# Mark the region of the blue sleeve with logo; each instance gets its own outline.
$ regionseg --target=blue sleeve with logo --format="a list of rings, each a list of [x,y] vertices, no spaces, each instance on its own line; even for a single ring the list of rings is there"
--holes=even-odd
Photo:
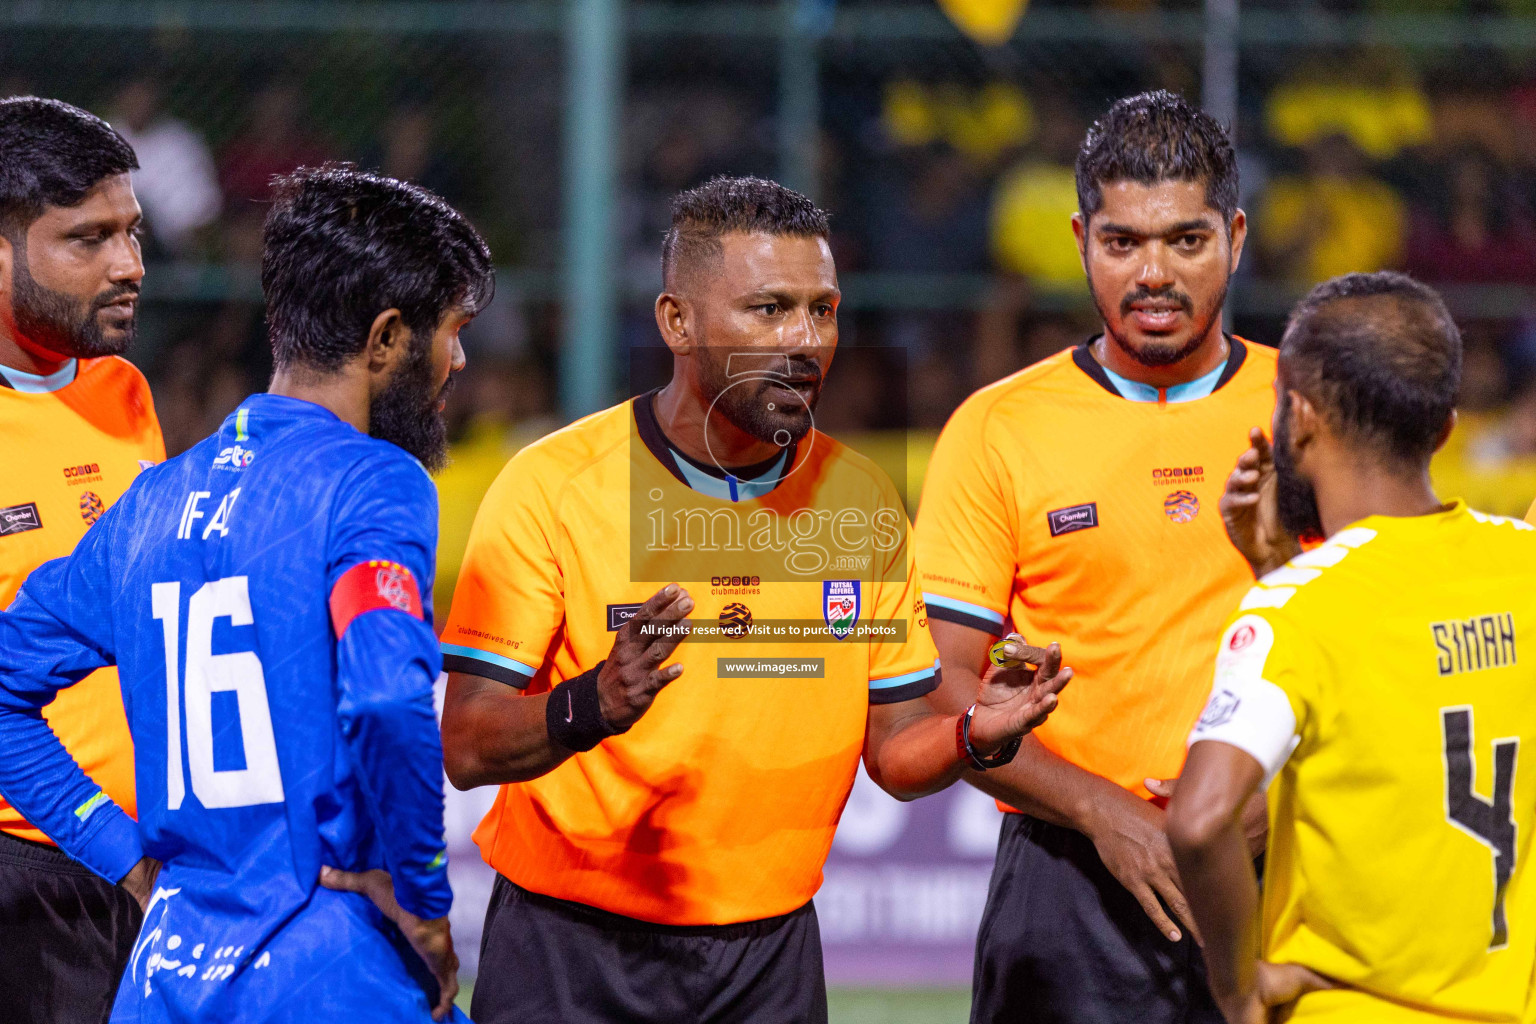
[[[112,604],[108,587],[107,538],[116,518],[110,510],[86,535],[71,556],[46,563],[31,574],[8,610],[0,613],[0,762],[0,791],[26,818],[55,840],[66,852],[110,881],[119,881],[143,855],[136,824],[85,775],[53,733],[41,713],[60,691],[97,669],[115,662],[112,638]]]
[[[442,750],[432,699],[433,684],[441,669],[441,656],[433,629],[430,602],[436,538],[437,493],[427,475],[412,460],[397,458],[371,460],[356,467],[340,487],[327,548],[333,622],[337,630],[338,710],[342,732],[357,767],[359,787],[378,834],[398,902],[405,910],[427,919],[446,916],[451,903],[443,830]]]

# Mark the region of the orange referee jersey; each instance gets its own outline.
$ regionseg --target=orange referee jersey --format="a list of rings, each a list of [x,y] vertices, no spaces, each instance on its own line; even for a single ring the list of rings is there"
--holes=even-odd
[[[919,698],[937,686],[937,659],[918,595],[902,502],[892,483],[867,460],[816,431],[749,479],[711,479],[671,450],[654,419],[649,395],[588,417],[525,448],[510,461],[479,507],[443,637],[445,668],[492,678],[535,694],[593,667],[609,655],[618,627],[663,584],[674,580],[691,592],[697,628],[672,655],[685,669],[633,727],[532,781],[504,786],[474,836],[486,861],[511,881],[530,890],[650,922],[680,925],[732,924],[787,914],[812,898],[864,746],[869,705]]]
[[[27,576],[43,562],[69,554],[92,523],[126,490],[144,466],[164,460],[164,445],[147,383],[137,368],[122,358],[108,357],[78,360],[73,381],[53,391],[20,390],[0,375],[0,442],[6,450],[5,471],[0,474],[0,607],[8,606]],[[131,815],[136,809],[133,751],[115,668],[104,668],[63,692],[43,712],[57,736],[84,771]],[[50,842],[0,797],[0,830],[28,840]]]
[[[1084,345],[1054,355],[974,394],[956,411],[940,436],[926,478],[916,529],[922,588],[930,616],[998,635],[1008,623],[1035,642],[1058,640],[1076,673],[1057,710],[1035,734],[1045,746],[1077,765],[1147,798],[1143,779],[1175,777],[1182,768],[1186,740],[1210,691],[1211,655],[1230,611],[1253,584],[1252,572],[1225,535],[1217,503],[1252,426],[1269,426],[1277,352],[1232,338],[1230,355],[1201,398],[1150,391],[1151,402],[1126,398]]]

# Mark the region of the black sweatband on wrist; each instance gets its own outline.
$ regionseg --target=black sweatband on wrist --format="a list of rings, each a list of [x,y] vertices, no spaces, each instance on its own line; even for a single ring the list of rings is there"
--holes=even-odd
[[[962,764],[967,764],[976,771],[981,772],[1005,766],[1011,762],[1021,748],[1022,737],[1015,737],[1004,744],[996,753],[989,757],[981,757],[970,741],[970,726],[976,707],[974,702],[968,710],[957,719],[956,734],[957,751]]]
[[[589,751],[605,738],[623,731],[611,728],[602,717],[597,684],[598,675],[604,663],[600,661],[597,666],[559,684],[552,689],[546,707],[546,726],[550,738],[561,746],[575,752]]]

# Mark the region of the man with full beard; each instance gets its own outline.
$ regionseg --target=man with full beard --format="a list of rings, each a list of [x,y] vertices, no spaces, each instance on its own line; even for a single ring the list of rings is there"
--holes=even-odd
[[[145,466],[163,461],[164,449],[148,386],[139,370],[120,356],[133,341],[137,300],[144,271],[138,244],[141,216],[129,177],[138,164],[130,146],[102,120],[59,101],[27,97],[0,100],[0,450],[0,609],[8,605],[29,573],[51,558],[67,555],[94,521],[121,496]],[[18,810],[0,797],[0,989],[6,993],[8,1019],[24,1023],[103,1021],[140,924],[140,907],[126,891],[92,874],[58,848]],[[133,751],[114,668],[102,668],[43,709],[48,723],[87,774],[130,814],[134,813]]]
[[[1536,615],[1536,529],[1524,522],[1480,513],[1457,501],[1442,503],[1431,488],[1429,463],[1452,429],[1462,362],[1460,333],[1436,292],[1402,274],[1351,274],[1317,286],[1293,311],[1280,347],[1272,461],[1256,449],[1229,482],[1232,539],[1264,574],[1236,607],[1217,648],[1211,699],[1191,736],[1189,757],[1168,811],[1170,840],[1203,942],[1212,990],[1230,1024],[1267,1022],[1530,1021],[1536,952],[1536,882],[1529,865],[1536,814],[1536,766],[1529,749],[1536,727],[1530,647]],[[1262,898],[1238,821],[1245,804],[1267,787],[1272,813]],[[1275,568],[1276,538],[1309,535],[1320,542]]]
[[[132,891],[147,915],[115,1002],[114,1021],[428,1020],[448,1015],[456,988],[443,838],[440,746],[431,699],[440,661],[430,607],[436,524],[436,493],[424,469],[444,462],[443,395],[464,360],[457,332],[488,299],[493,281],[489,252],[459,213],[418,187],[336,165],[279,178],[265,230],[262,274],[275,370],[269,391],[246,399],[214,436],[145,473],[86,534],[72,554],[33,571],[0,623],[0,788],[17,808],[89,870]],[[138,826],[73,764],[38,712],[58,694],[98,667],[118,665],[138,778]]]
[[[766,180],[721,178],[678,196],[663,250],[664,287],[654,311],[674,368],[667,386],[580,421],[514,456],[480,507],[442,640],[449,680],[442,724],[448,777],[459,788],[500,784],[497,801],[475,835],[486,860],[497,869],[471,1014],[482,1023],[826,1021],[827,1007],[813,895],[860,758],[877,784],[907,800],[953,783],[966,763],[981,769],[1006,763],[1020,736],[1047,715],[1069,676],[1056,649],[1015,651],[1041,669],[1014,668],[975,682],[959,714],[937,715],[922,698],[937,685],[938,669],[917,591],[900,495],[874,465],[813,428],[813,413],[837,343],[838,288],[825,215],[802,196]]]
[[[948,709],[964,706],[996,638],[1012,628],[1031,638],[1059,639],[1071,652],[1079,683],[1008,767],[969,779],[1007,809],[976,953],[972,1021],[1064,1024],[1089,1021],[1218,1022],[1164,828],[1163,801],[1184,760],[1184,742],[1209,689],[1209,651],[1230,608],[1253,579],[1224,536],[1215,504],[1249,427],[1267,420],[1273,405],[1274,353],[1223,332],[1222,305],[1246,235],[1232,144],[1220,124],[1168,92],[1120,99],[1089,132],[1076,162],[1079,211],[1071,222],[1104,333],[977,392],[958,409],[940,436],[927,476],[916,529],[923,594],[944,668],[943,686],[932,698]],[[1262,801],[1255,801],[1253,827],[1262,834]]]

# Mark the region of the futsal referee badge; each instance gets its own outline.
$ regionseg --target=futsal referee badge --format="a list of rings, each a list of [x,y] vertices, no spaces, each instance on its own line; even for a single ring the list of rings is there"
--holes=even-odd
[[[831,635],[840,641],[852,633],[860,612],[860,580],[824,580],[824,617]]]

